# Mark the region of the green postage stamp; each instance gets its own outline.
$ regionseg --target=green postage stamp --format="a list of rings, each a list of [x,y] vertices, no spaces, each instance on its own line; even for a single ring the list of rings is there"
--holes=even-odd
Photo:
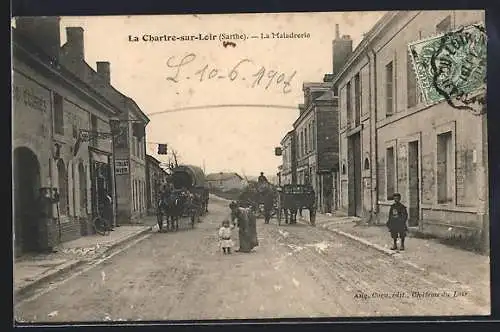
[[[426,104],[430,105],[445,100],[450,106],[461,109],[472,109],[471,104],[484,102],[484,94],[480,92],[486,89],[487,40],[486,31],[482,25],[470,25],[451,32],[408,44],[418,84]]]

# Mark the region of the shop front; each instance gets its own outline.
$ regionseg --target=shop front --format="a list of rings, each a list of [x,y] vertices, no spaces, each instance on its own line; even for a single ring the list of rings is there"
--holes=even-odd
[[[112,158],[111,153],[97,150],[89,147],[90,157],[91,196],[92,214],[92,220],[98,216],[105,217],[105,209],[106,195],[108,195],[112,198],[113,204],[113,211],[110,222],[114,225],[115,223],[115,196],[113,188],[113,179]]]

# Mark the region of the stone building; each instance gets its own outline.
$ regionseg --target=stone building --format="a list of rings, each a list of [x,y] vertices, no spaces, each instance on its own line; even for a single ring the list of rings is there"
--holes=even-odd
[[[115,139],[116,163],[124,165],[121,172],[117,172],[116,178],[118,196],[117,199],[117,218],[119,223],[139,223],[141,217],[146,215],[147,205],[146,182],[147,184],[146,169],[146,145],[145,126],[149,123],[149,119],[132,99],[122,95],[122,101],[124,105],[124,112],[120,118],[121,134],[121,139]]]
[[[335,207],[335,187],[338,168],[337,99],[334,95],[331,82],[322,82],[318,83],[303,83],[304,97],[304,104],[299,105],[300,113],[298,119],[293,123],[297,146],[296,156],[297,164],[297,183],[302,184],[311,184],[316,192],[318,208],[322,211],[331,210]]]
[[[96,130],[110,134],[109,119],[119,114],[120,110],[77,75],[64,66],[60,45],[60,23],[58,17],[40,18],[23,17],[15,20],[16,27],[12,28],[13,38],[13,154],[14,186],[14,233],[16,254],[44,249],[59,242],[73,239],[91,232],[92,212],[98,209],[99,203],[92,190],[98,177],[93,168],[93,161],[99,160],[108,165],[106,189],[114,196],[113,171],[111,160],[113,149],[110,138],[106,137],[77,145],[81,130]],[[40,218],[40,207],[36,205],[40,188],[57,188],[59,195],[59,202],[47,208],[46,218]]]
[[[154,215],[156,212],[157,201],[159,197],[159,193],[162,186],[166,181],[165,175],[166,175],[165,171],[160,167],[161,162],[152,156],[150,155],[146,155],[146,201],[147,207],[146,205],[148,215]]]
[[[63,64],[100,93],[116,107],[120,109],[121,113],[111,119],[117,124],[113,131],[114,160],[110,161],[113,165],[109,167],[104,167],[102,159],[95,163],[95,168],[104,174],[113,174],[111,182],[116,183],[115,215],[117,224],[137,223],[146,213],[146,167],[145,128],[149,122],[149,118],[145,115],[135,101],[114,88],[111,83],[111,75],[110,62],[100,61],[96,63],[97,73],[85,62],[84,53],[84,30],[80,27],[67,27],[67,41],[62,47],[62,58]],[[95,128],[99,127],[99,120],[93,117],[91,126]],[[118,172],[111,172],[108,170],[116,167]]]
[[[334,82],[340,93],[340,154],[342,173],[341,204],[350,214],[370,218],[381,223],[385,222],[394,191],[399,192],[409,211],[409,227],[444,237],[468,237],[479,238],[487,234],[487,145],[485,123],[485,115],[478,116],[466,111],[454,109],[444,101],[430,106],[423,104],[409,56],[408,43],[446,32],[471,23],[484,23],[484,11],[448,11],[401,11],[388,13],[371,29],[335,78]]]
[[[247,184],[245,179],[237,173],[233,172],[220,172],[218,173],[212,173],[207,175],[206,178],[207,183],[210,189],[224,191],[222,192],[233,190],[240,190],[244,188]]]
[[[296,139],[294,130],[288,131],[280,142],[282,154],[282,163],[280,171],[280,181],[281,185],[290,184],[297,184],[296,161]]]

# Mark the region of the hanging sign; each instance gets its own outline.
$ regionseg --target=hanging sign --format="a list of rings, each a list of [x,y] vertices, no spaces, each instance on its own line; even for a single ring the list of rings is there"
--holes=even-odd
[[[80,137],[82,141],[88,141],[92,138],[103,139],[111,139],[113,136],[111,132],[101,132],[93,131],[82,129],[80,129]]]

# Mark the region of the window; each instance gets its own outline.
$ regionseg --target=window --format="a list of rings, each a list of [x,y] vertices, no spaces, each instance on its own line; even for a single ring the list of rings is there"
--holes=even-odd
[[[144,159],[144,140],[145,139],[141,138],[139,140],[139,153],[140,151],[139,155],[140,159]]]
[[[139,211],[142,211],[142,181],[138,180],[138,185],[139,197],[138,201]]]
[[[355,116],[355,126],[359,126],[360,125],[361,107],[361,84],[360,75],[359,73],[355,75],[354,88]]]
[[[452,165],[453,161],[452,140],[452,132],[448,130],[448,132],[437,135],[437,177],[438,203],[447,203],[452,201],[453,191]]]
[[[347,122],[348,126],[351,122],[352,120],[352,114],[351,95],[351,82],[348,82],[346,88],[346,104],[347,118]]]
[[[68,215],[69,198],[68,197],[68,176],[64,162],[62,159],[59,159],[57,163],[58,182],[59,192],[59,211],[61,215]]]
[[[97,118],[97,116],[93,115],[91,115],[91,129],[92,133],[94,133],[98,131]],[[97,138],[95,134],[91,136],[89,144],[92,146],[96,147],[97,145]]]
[[[305,128],[304,131],[304,153],[308,154],[307,153],[309,152],[309,143],[308,145],[309,141],[308,143],[309,139],[309,136],[307,136],[307,128]]]
[[[73,124],[72,127],[72,135],[74,139],[75,137],[75,140],[78,136],[78,129],[76,124]]]
[[[304,154],[304,138],[303,131],[301,131],[300,134],[300,156],[302,157]]]
[[[386,184],[386,194],[387,200],[392,200],[393,197],[392,197],[396,190],[396,176],[394,148],[392,147],[386,149],[386,175],[387,179]]]
[[[385,68],[386,74],[386,116],[391,116],[393,113],[393,106],[394,102],[393,97],[393,63],[391,60],[386,66],[386,70]]]
[[[407,54],[407,103],[408,109],[417,105],[419,101],[419,93],[418,88],[416,82],[416,77],[412,62],[412,58],[409,52]]]
[[[135,180],[133,180],[133,199],[134,207],[134,211],[137,211],[137,181]]]
[[[444,19],[440,22],[440,23],[436,25],[436,33],[438,34],[442,34],[451,31],[452,27],[452,25],[451,16],[449,15]]]
[[[316,127],[314,121],[313,119],[311,127],[312,132],[311,139],[312,150],[315,151],[316,151]]]
[[[344,163],[342,165],[342,174],[345,175],[346,173],[346,167]]]
[[[369,158],[367,156],[364,161],[364,170],[369,170],[370,168],[369,162]]]
[[[136,154],[136,137],[132,136],[132,155],[135,156]]]
[[[55,133],[60,135],[64,135],[64,117],[63,104],[63,100],[62,96],[56,93],[54,93],[54,129]]]

